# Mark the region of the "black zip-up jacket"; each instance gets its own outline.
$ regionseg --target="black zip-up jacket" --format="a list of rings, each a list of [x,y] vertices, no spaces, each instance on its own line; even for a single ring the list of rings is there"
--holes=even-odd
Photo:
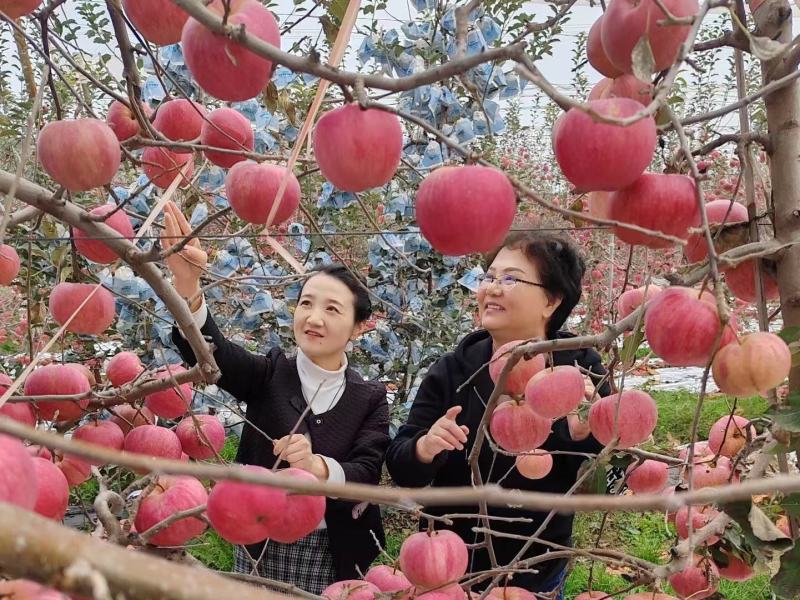
[[[437,487],[471,486],[471,476],[467,457],[474,443],[476,432],[484,411],[484,402],[489,398],[494,386],[486,368],[458,394],[456,390],[492,357],[492,340],[488,332],[480,330],[466,336],[454,351],[445,355],[432,366],[422,382],[412,405],[407,423],[402,426],[387,450],[387,467],[394,481],[400,486],[419,487],[430,485]],[[493,453],[485,441],[478,461],[484,483],[498,483],[504,488],[564,494],[575,482],[578,470],[585,457],[560,454],[553,455],[553,468],[547,476],[539,480],[524,479],[515,468],[513,457]],[[464,451],[443,451],[429,464],[421,463],[416,456],[416,442],[449,408],[460,404],[462,410],[455,421],[470,428]],[[489,515],[531,518],[531,523],[491,521],[492,530],[522,535],[532,535],[541,524],[547,513],[506,507],[489,507]],[[552,433],[543,445],[544,449],[596,453],[603,447],[591,436],[581,441],[572,441],[566,419],[554,421]],[[554,353],[554,365],[578,365],[597,374],[596,384],[606,372],[599,354],[592,349],[561,351]],[[512,585],[539,592],[565,566],[565,559],[537,564],[538,574],[514,574]],[[559,544],[571,545],[573,515],[556,514],[540,537]],[[493,545],[499,565],[508,564],[523,546],[523,541],[493,536]],[[468,543],[481,542],[484,538],[471,530],[482,524],[476,519],[457,519],[451,528]],[[470,552],[469,570],[473,572],[490,569],[489,555],[484,547]],[[437,506],[424,509],[431,514],[465,513],[478,514],[478,506]],[[537,556],[547,551],[545,545],[533,544],[523,558]],[[601,396],[610,394],[610,387],[606,383],[599,391]],[[573,337],[572,333],[558,332],[558,338]],[[436,528],[446,527],[437,521]]]
[[[342,396],[331,410],[317,415],[309,413],[295,432],[310,434],[313,451],[337,460],[344,470],[346,481],[373,484],[379,483],[385,450],[389,442],[389,418],[385,386],[378,382],[366,381],[349,367],[345,373],[346,382]],[[274,440],[289,434],[307,408],[294,358],[289,358],[278,348],[272,348],[265,355],[255,354],[226,339],[210,315],[200,331],[216,345],[214,357],[222,373],[217,385],[247,404],[246,418]],[[379,552],[371,531],[384,544],[384,535],[379,507],[371,504],[362,512],[355,502],[327,498],[325,516],[332,556],[338,579],[352,579],[358,577],[357,567],[364,573]],[[271,442],[249,424],[245,422],[236,459],[239,463],[272,467],[276,461]],[[188,365],[196,365],[196,359],[189,344],[174,326],[172,338]],[[251,556],[261,556],[262,544],[248,546]]]

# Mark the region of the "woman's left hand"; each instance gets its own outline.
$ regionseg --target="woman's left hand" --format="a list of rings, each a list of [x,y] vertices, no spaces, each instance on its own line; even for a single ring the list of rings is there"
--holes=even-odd
[[[300,468],[309,471],[322,480],[327,480],[328,476],[328,470],[327,465],[321,457],[313,453],[311,444],[307,437],[301,434],[291,434],[283,437],[275,441],[273,451],[274,455],[289,463],[291,467]]]

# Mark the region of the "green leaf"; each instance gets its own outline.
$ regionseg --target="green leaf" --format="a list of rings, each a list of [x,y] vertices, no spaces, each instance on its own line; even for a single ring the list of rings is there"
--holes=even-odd
[[[340,24],[343,20],[348,4],[348,0],[332,0],[329,7],[329,14],[333,16],[338,22]]]
[[[624,367],[629,368],[632,366],[635,360],[637,351],[641,345],[644,339],[644,335],[642,327],[644,319],[640,319],[638,325],[632,335],[628,336],[623,343],[622,351],[620,356]]]
[[[581,493],[590,494],[606,494],[607,480],[606,465],[594,465],[591,461],[585,461],[579,470],[578,477],[580,478],[587,469],[594,469],[592,473],[583,483],[580,487]]]
[[[338,34],[339,26],[334,24],[330,17],[327,15],[323,15],[318,19],[321,25],[327,41],[332,46],[334,43]]]
[[[634,47],[631,55],[632,61],[632,70],[634,75],[641,81],[645,82],[650,81],[652,75],[655,70],[655,60],[648,36],[644,35],[639,40]]]
[[[792,342],[800,340],[800,326],[789,326],[781,330],[778,334],[784,341],[788,344]]]
[[[769,568],[772,564],[773,572],[781,555],[792,545],[792,541],[783,534],[764,512],[748,500],[733,502],[721,505],[720,508],[740,526],[745,540],[752,550],[758,561]]]
[[[796,493],[785,497],[779,504],[785,511],[785,512],[794,517],[800,516],[800,493]]]
[[[787,401],[789,406],[796,407],[800,408],[800,390],[793,390],[788,394]]]
[[[800,590],[800,545],[795,545],[790,551],[783,554],[780,560],[780,568],[776,575],[771,579],[771,586],[774,593],[779,597],[788,599],[797,597],[798,590]]]
[[[768,417],[772,418],[774,423],[780,426],[787,431],[795,433],[800,432],[800,406],[790,402],[791,407],[770,407],[765,413]]]

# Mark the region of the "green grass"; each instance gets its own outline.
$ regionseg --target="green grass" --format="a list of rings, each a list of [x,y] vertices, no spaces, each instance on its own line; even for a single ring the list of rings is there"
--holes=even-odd
[[[671,448],[678,444],[688,443],[697,403],[698,394],[687,392],[666,392],[652,391],[651,395],[657,403],[659,414],[658,422],[654,432],[655,446],[661,448]],[[722,416],[729,414],[734,405],[734,398],[722,395],[706,395],[703,403],[697,437],[704,440],[712,424]],[[768,405],[767,400],[759,397],[736,400],[737,413],[750,418],[763,414]]]
[[[209,568],[224,571],[232,571],[234,563],[234,550],[232,545],[224,540],[215,532],[210,529],[199,538],[191,543],[188,549],[189,553],[200,561]]]

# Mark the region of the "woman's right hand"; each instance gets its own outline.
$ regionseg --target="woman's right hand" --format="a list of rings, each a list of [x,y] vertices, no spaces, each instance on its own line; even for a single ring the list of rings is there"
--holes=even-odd
[[[206,253],[196,238],[191,240],[179,251],[166,258],[166,263],[173,275],[173,284],[176,290],[186,299],[199,295],[200,287],[200,276],[205,271],[208,258]],[[164,232],[161,239],[162,246],[166,252],[183,238],[190,234],[192,230],[186,218],[172,201],[168,201],[164,208]],[[197,298],[193,304],[197,304],[201,301]]]
[[[432,425],[428,432],[417,440],[416,447],[417,458],[424,463],[431,463],[437,455],[446,450],[463,450],[469,433],[468,427],[456,423],[456,417],[462,410],[462,406],[453,406],[440,418]]]

